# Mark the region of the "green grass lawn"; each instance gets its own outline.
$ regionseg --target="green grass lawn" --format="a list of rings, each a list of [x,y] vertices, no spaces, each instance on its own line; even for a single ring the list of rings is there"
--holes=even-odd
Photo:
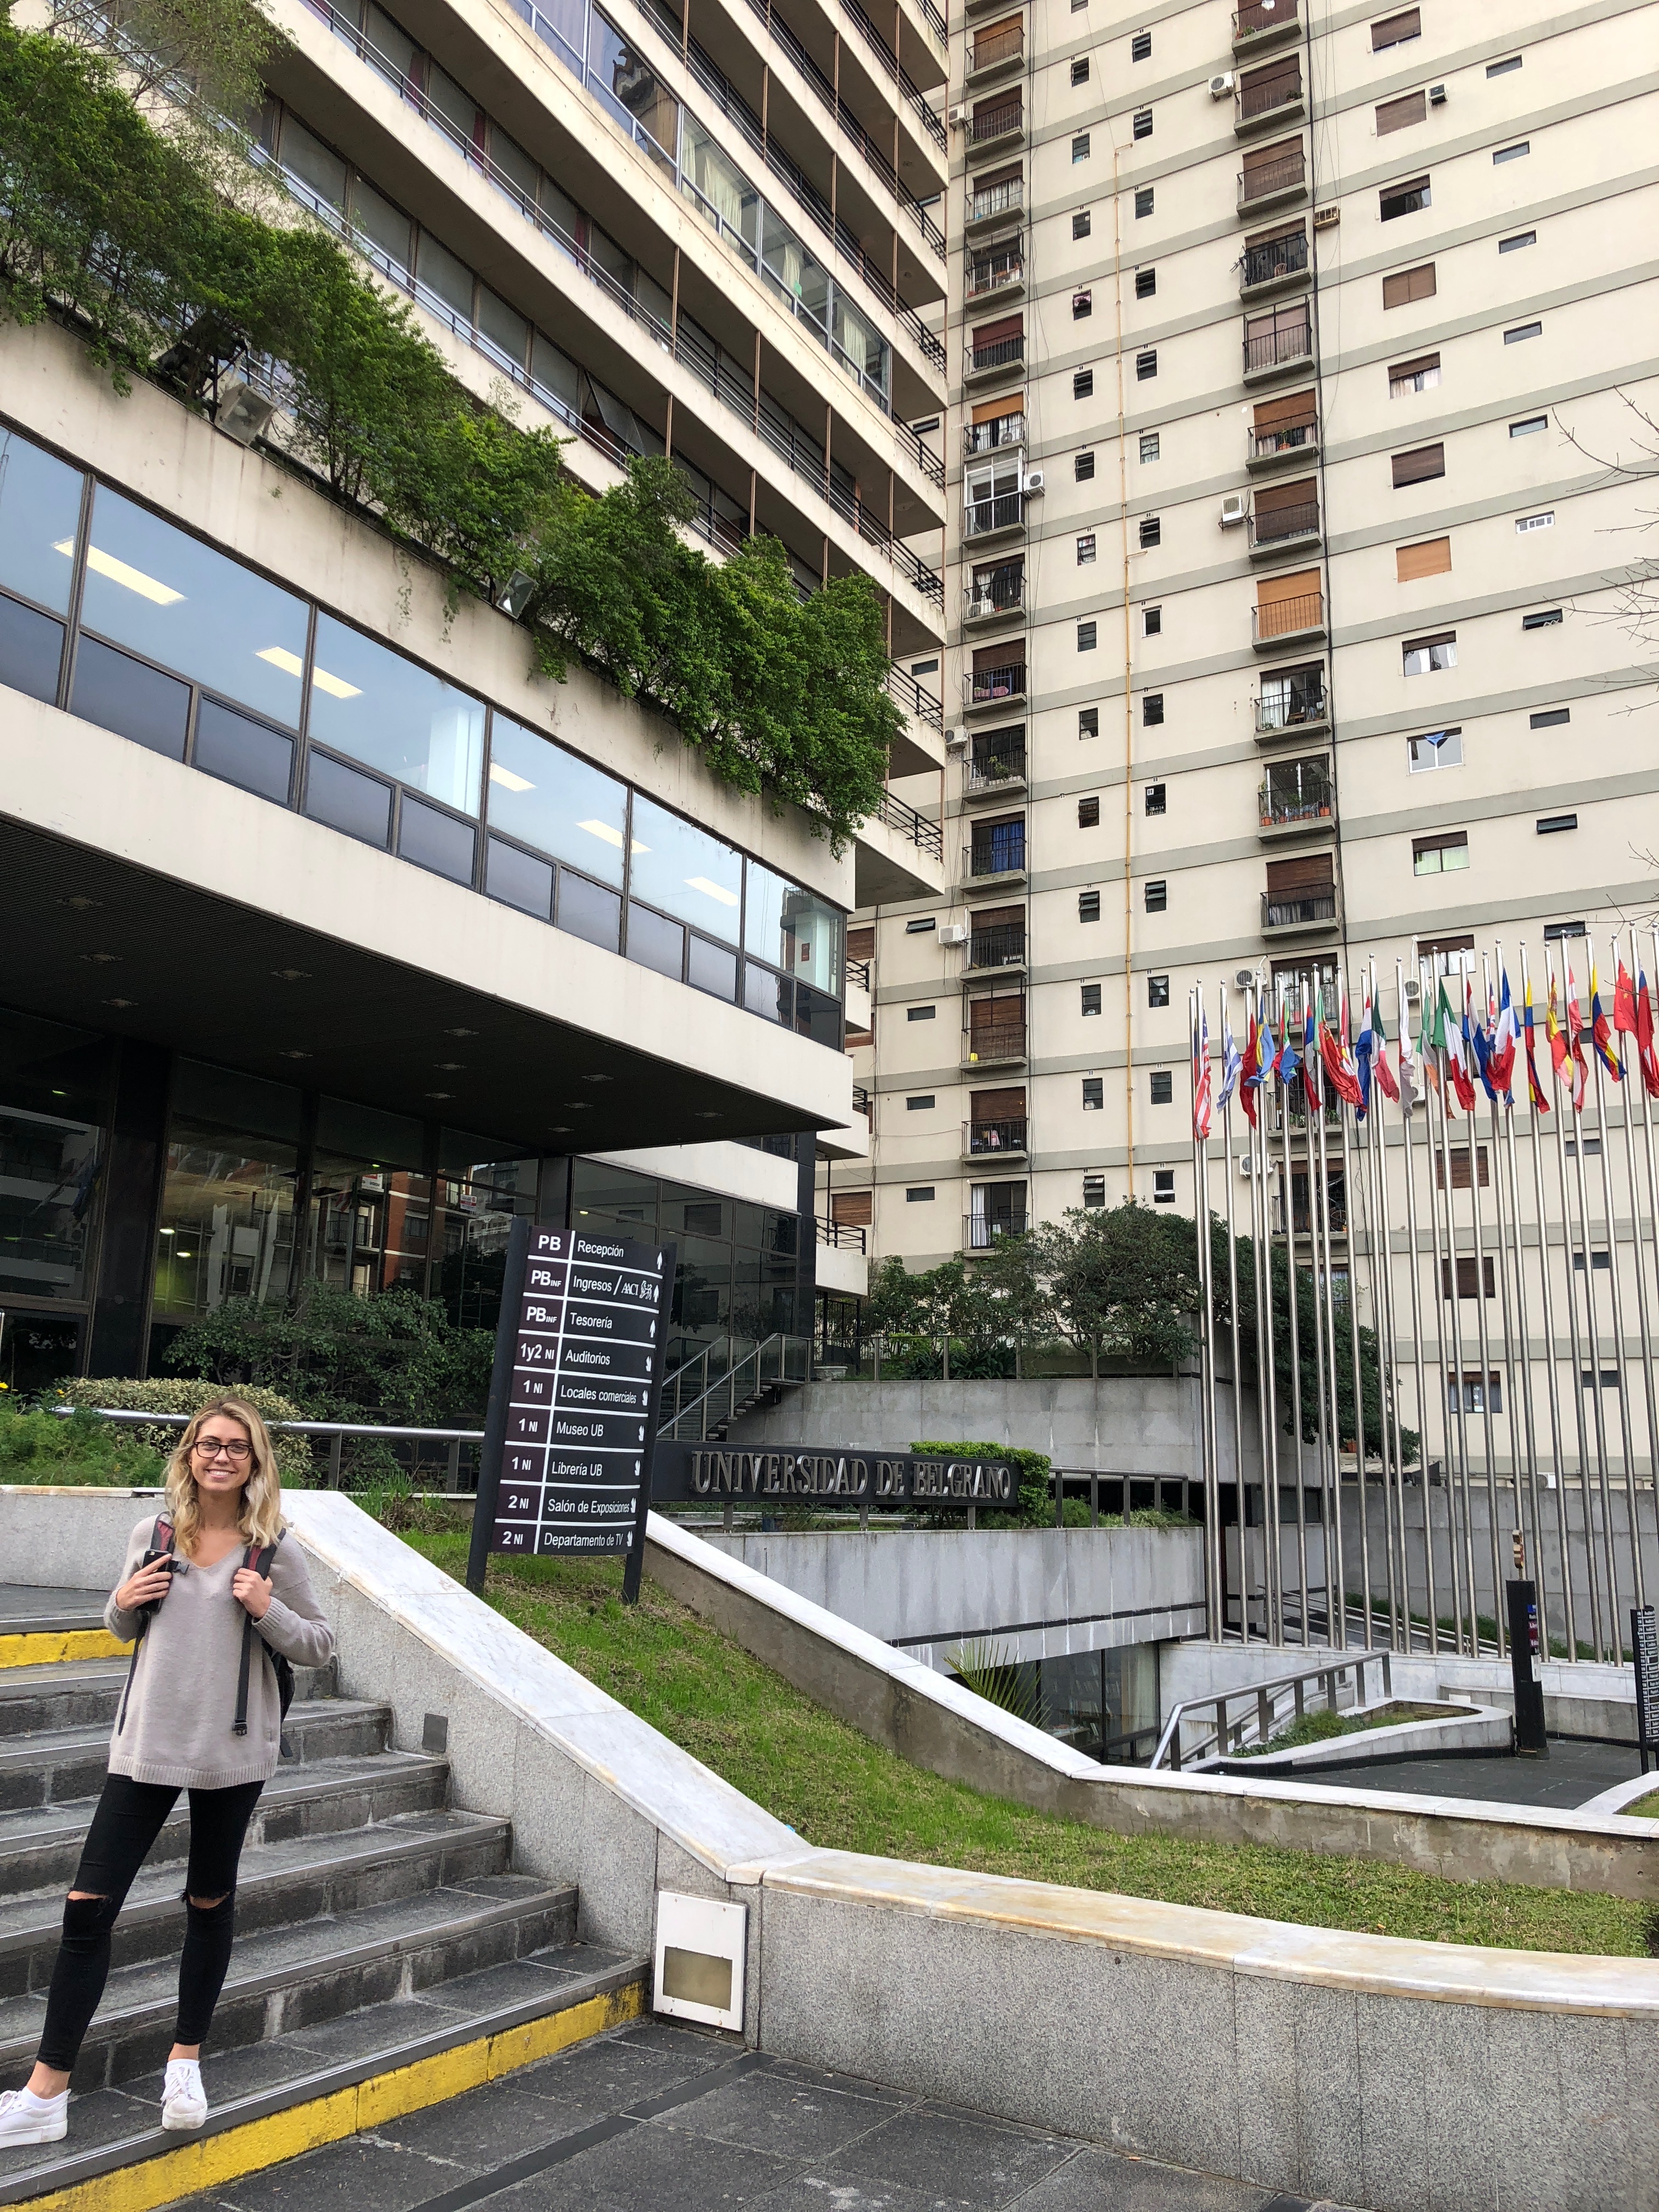
[[[1659,1949],[1659,1913],[1644,1905],[1593,1894],[1448,1881],[1352,1856],[1112,1834],[947,1783],[866,1741],[647,1582],[637,1608],[623,1607],[619,1563],[491,1559],[486,1591],[495,1609],[815,1845],[984,1871],[1323,1927],[1462,1943],[1632,1956]],[[467,1537],[459,1533],[410,1534],[404,1539],[459,1579],[465,1572]]]
[[[1621,1808],[1624,1816],[1659,1820],[1659,1790]]]

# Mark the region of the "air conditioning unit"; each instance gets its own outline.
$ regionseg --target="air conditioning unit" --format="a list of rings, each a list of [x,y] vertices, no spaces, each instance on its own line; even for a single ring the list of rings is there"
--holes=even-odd
[[[966,922],[949,922],[941,926],[937,932],[937,942],[942,945],[951,946],[962,946],[967,944],[969,938],[969,927]]]
[[[947,748],[955,750],[965,749],[969,742],[969,732],[963,726],[953,726],[945,731],[945,742]]]
[[[1404,995],[1408,1004],[1416,1005],[1421,999],[1421,985],[1419,981],[1407,979],[1404,985]]]
[[[1223,500],[1219,517],[1220,526],[1224,528],[1238,526],[1245,522],[1249,511],[1248,500],[1244,495],[1232,495]]]
[[[276,404],[239,379],[228,385],[215,411],[216,425],[241,447],[250,447],[266,429],[276,411]]]
[[[1314,228],[1317,230],[1337,227],[1340,220],[1340,207],[1333,205],[1316,210],[1313,217]]]
[[[1249,1179],[1255,1174],[1256,1170],[1255,1155],[1248,1150],[1239,1157],[1238,1171],[1242,1178]]]
[[[1444,82],[1430,86],[1428,89],[1428,101],[1430,106],[1437,106],[1446,105],[1447,91]]]
[[[1256,980],[1255,972],[1253,969],[1244,968],[1236,971],[1234,979],[1235,988],[1241,990],[1246,990],[1252,987]]]
[[[1209,94],[1212,100],[1219,100],[1231,95],[1234,89],[1235,79],[1233,72],[1222,72],[1212,76],[1209,81]]]
[[[1028,472],[1024,479],[1024,490],[1027,495],[1039,495],[1045,490],[1045,475],[1042,470],[1035,470]]]
[[[951,106],[949,111],[949,119],[951,125],[959,126],[967,121],[969,111],[966,105],[959,104]]]

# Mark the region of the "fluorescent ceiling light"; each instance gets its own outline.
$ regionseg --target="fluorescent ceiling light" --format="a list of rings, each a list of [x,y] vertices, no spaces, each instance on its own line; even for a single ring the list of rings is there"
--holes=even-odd
[[[283,672],[297,678],[303,674],[303,661],[288,648],[272,647],[258,651],[257,657]],[[359,688],[331,675],[319,666],[313,670],[313,686],[343,700],[362,695]]]
[[[489,780],[515,793],[529,791],[535,787],[532,782],[519,775],[496,763],[492,762],[489,770]]]
[[[185,596],[119,559],[90,545],[87,555],[88,565],[95,572],[162,607],[179,603]],[[73,538],[56,542],[53,549],[72,558],[76,545]]]
[[[361,696],[361,689],[315,665],[313,672],[313,687],[323,690],[329,695],[342,700]]]
[[[279,647],[273,647],[259,650],[255,657],[298,678],[303,672],[303,663],[301,658],[288,649]]]
[[[596,818],[579,823],[578,827],[619,849],[623,848],[623,840],[622,832],[611,825]],[[636,839],[632,841],[631,850],[635,854],[648,852],[649,848]]]
[[[725,905],[736,908],[739,903],[738,896],[706,878],[701,876],[685,879],[689,887],[696,890]]]

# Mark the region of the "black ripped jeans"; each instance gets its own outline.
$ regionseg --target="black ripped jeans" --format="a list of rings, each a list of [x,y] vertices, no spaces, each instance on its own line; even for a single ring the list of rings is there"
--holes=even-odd
[[[113,1773],[106,1777],[71,1889],[89,1893],[65,1902],[63,1935],[51,1982],[39,2062],[55,2071],[70,2072],[102,1994],[110,1966],[112,1929],[133,1881],[180,1794],[178,1786],[141,1783]],[[246,1830],[264,1784],[258,1781],[219,1789],[190,1789],[191,1842],[185,1885],[187,1921],[180,1965],[176,2043],[190,2045],[204,2040],[228,1966],[233,1939],[235,1885]],[[188,1901],[198,1898],[218,1901],[202,1907]]]

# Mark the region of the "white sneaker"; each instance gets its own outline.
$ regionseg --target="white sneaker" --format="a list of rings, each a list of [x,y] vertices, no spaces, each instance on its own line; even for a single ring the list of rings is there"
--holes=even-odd
[[[167,2061],[163,2098],[161,2124],[166,2130],[192,2131],[203,2127],[210,2112],[198,2061],[186,2059]]]
[[[0,2094],[0,2146],[40,2144],[62,2140],[67,2133],[68,2090],[53,2098],[40,2099],[27,2089]]]

